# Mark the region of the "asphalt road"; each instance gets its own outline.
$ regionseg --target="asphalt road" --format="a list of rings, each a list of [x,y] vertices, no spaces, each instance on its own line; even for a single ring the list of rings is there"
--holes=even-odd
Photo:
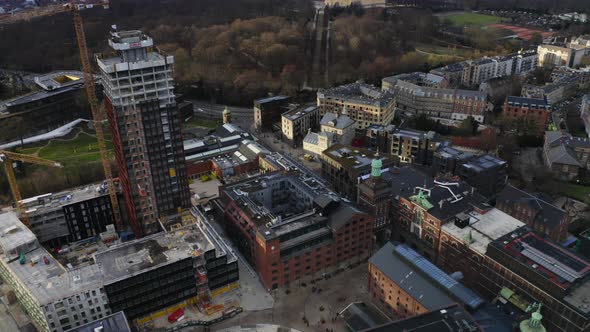
[[[221,117],[222,113],[226,106],[219,104],[213,104],[205,101],[197,100],[186,100],[192,103],[194,108],[195,114],[199,114],[200,113],[211,116],[216,116]],[[233,117],[248,117],[253,118],[254,114],[252,108],[240,107],[228,106],[228,108],[231,112]]]

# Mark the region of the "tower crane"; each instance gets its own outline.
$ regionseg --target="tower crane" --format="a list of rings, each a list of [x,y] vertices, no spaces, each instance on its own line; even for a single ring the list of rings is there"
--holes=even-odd
[[[75,0],[71,0],[70,5],[73,15],[73,19],[80,56],[80,60],[85,83],[85,87],[88,101],[90,105],[97,140],[100,154],[105,176],[108,183],[107,185],[116,226],[120,231],[122,228],[122,223],[116,189],[113,180],[111,165],[108,157],[102,124],[102,114],[96,94],[96,88],[94,76],[88,52],[85,35],[83,21]]]
[[[27,163],[55,167],[62,167],[62,165],[54,161],[48,160],[33,156],[0,150],[0,162],[3,162],[5,171],[15,203],[19,211],[19,216],[22,222],[30,228],[30,224],[23,205],[21,202],[22,198],[16,179],[13,167],[13,161],[19,161]]]

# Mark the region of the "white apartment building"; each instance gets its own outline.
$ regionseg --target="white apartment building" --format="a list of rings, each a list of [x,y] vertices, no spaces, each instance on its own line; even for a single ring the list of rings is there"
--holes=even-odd
[[[313,105],[302,106],[300,105],[292,105],[289,110],[281,115],[281,128],[284,138],[288,140],[292,145],[298,146],[310,129],[315,131],[318,127],[319,123],[319,111],[317,106]]]

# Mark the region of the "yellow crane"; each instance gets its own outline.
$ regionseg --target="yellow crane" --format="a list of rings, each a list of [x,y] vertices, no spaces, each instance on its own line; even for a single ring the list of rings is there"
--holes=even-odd
[[[107,185],[113,211],[113,215],[117,229],[122,230],[122,223],[117,196],[117,192],[113,181],[111,165],[106,146],[102,124],[102,114],[96,94],[96,89],[94,76],[88,52],[83,22],[82,18],[75,0],[71,0],[70,5],[73,15],[73,20],[79,49],[81,65],[85,83],[85,87],[88,101],[90,105],[92,115],[100,154],[106,179],[108,183]]]
[[[3,162],[5,171],[15,203],[19,211],[19,215],[22,222],[30,228],[30,224],[23,205],[21,202],[22,198],[16,179],[13,167],[14,161],[20,161],[26,163],[55,167],[62,167],[61,164],[54,161],[48,160],[33,156],[0,150],[0,162]]]

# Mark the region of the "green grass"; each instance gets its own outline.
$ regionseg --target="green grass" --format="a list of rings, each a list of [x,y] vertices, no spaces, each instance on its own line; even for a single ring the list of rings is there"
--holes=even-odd
[[[484,25],[502,22],[504,18],[495,16],[479,14],[475,13],[462,13],[458,14],[450,15],[444,17],[444,20],[449,20],[452,24],[456,26],[475,25]]]
[[[68,141],[63,141],[53,140],[46,146],[39,149],[38,153],[39,157],[62,162],[63,163],[73,162],[75,163],[96,161],[100,160],[98,145],[96,138],[85,133],[81,133],[76,139]],[[112,143],[107,141],[107,150],[113,150]]]
[[[221,120],[213,120],[200,118],[196,117],[192,117],[188,122],[183,123],[183,128],[188,129],[198,127],[205,128],[214,129],[218,127],[223,124]]]
[[[97,141],[94,132],[84,127],[78,127],[65,137],[47,141],[39,142],[27,145],[21,148],[17,148],[15,152],[27,154],[35,154],[41,158],[57,161],[61,163],[65,166],[72,164],[78,165],[91,163],[100,161],[100,154]],[[107,130],[104,131],[106,141],[107,149],[111,158],[114,158],[110,132]]]
[[[578,185],[570,183],[559,183],[556,188],[560,188],[560,192],[565,196],[590,204],[590,186]]]

